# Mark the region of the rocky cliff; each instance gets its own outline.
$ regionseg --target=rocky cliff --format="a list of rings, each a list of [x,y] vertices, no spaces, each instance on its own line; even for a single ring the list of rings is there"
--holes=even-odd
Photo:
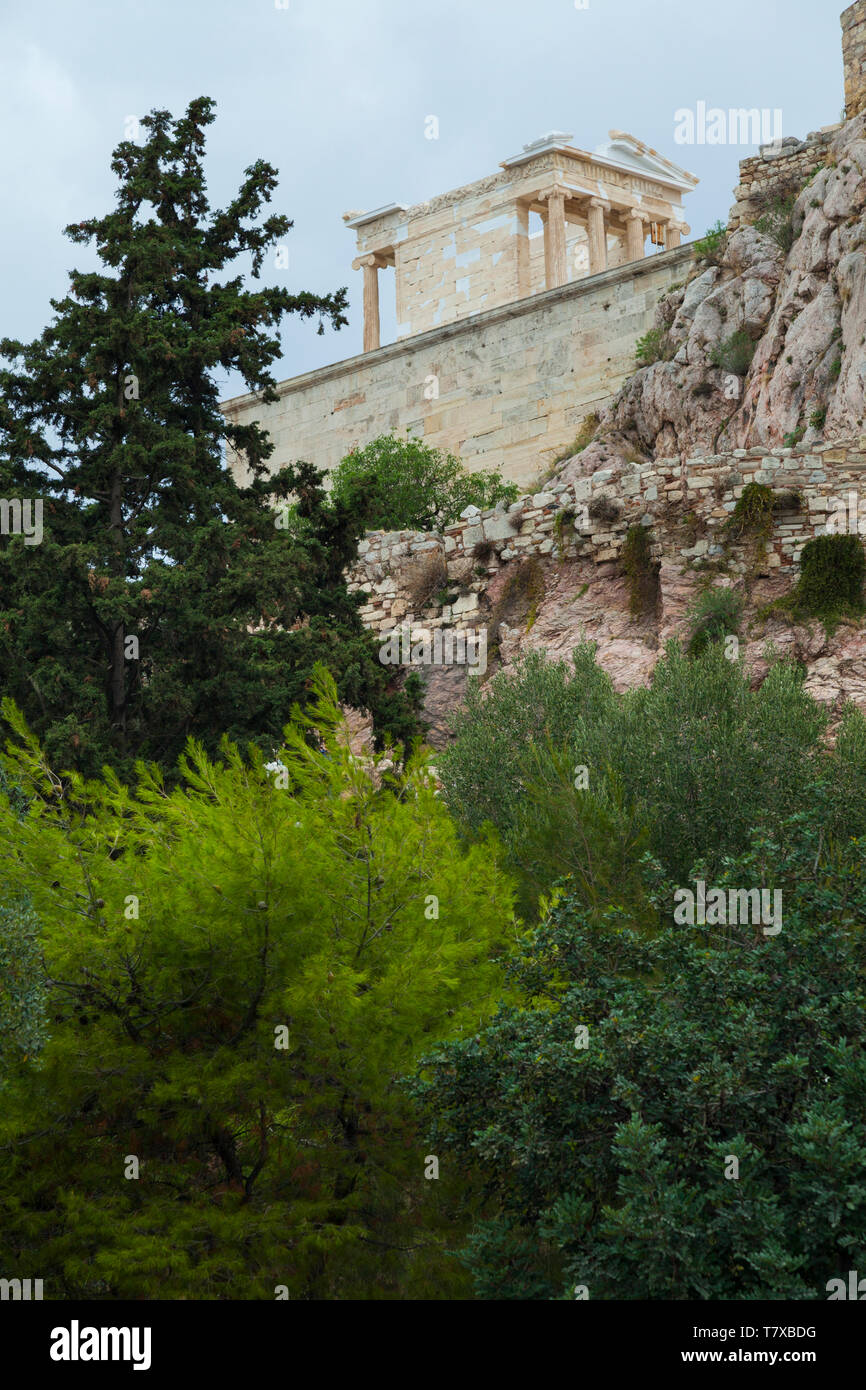
[[[690,276],[661,300],[641,366],[602,415],[589,443],[562,465],[540,494],[523,499],[506,514],[472,515],[440,536],[369,537],[352,580],[372,593],[364,617],[380,632],[410,613],[426,628],[475,625],[488,630],[492,668],[509,666],[531,649],[565,657],[583,637],[598,643],[598,659],[620,689],[648,681],[666,639],[685,636],[694,600],[705,587],[733,587],[744,603],[740,653],[756,683],[763,679],[771,647],[802,663],[811,693],[838,709],[848,699],[866,707],[866,626],[851,619],[828,632],[821,622],[796,622],[769,606],[794,586],[801,548],[843,504],[866,531],[866,496],[859,498],[866,465],[866,115],[860,115],[814,143],[820,161],[803,175],[804,158],[780,160],[778,181],[767,180],[750,202],[739,201],[735,227],[699,243]],[[749,482],[774,489],[772,527],[758,547],[732,534],[728,522]],[[433,744],[447,737],[448,712],[462,696],[466,669],[431,667],[425,673]],[[630,528],[646,528],[652,587],[637,606],[622,549]]]

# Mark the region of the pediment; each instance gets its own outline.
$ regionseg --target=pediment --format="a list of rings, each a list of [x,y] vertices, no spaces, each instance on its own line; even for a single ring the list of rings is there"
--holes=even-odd
[[[608,142],[596,148],[595,155],[607,162],[679,188],[684,191],[690,191],[699,183],[698,177],[678,166],[638,139],[626,132],[610,130]]]

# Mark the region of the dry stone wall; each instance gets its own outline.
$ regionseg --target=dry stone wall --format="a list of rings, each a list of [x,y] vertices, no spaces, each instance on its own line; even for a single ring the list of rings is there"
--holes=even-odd
[[[866,110],[866,0],[858,0],[841,15],[843,34],[843,54],[845,73],[846,112],[849,121]]]
[[[391,631],[407,619],[427,628],[452,627],[458,630],[483,627],[486,590],[497,571],[524,558],[590,559],[599,568],[617,569],[628,528],[639,523],[650,528],[654,558],[701,566],[724,560],[731,573],[790,573],[793,582],[804,543],[834,526],[866,533],[866,439],[795,449],[749,449],[711,457],[660,459],[616,476],[607,468],[571,484],[557,483],[548,490],[484,512],[468,507],[459,522],[433,534],[406,531],[369,533],[360,544],[358,560],[348,574],[350,588],[370,595],[361,612],[366,625],[377,633]],[[752,540],[734,541],[724,527],[748,483],[768,484],[785,504],[775,513],[771,538],[756,553]]]
[[[764,209],[764,202],[777,194],[786,194],[792,187],[800,188],[817,167],[824,164],[834,136],[841,127],[837,124],[811,133],[802,141],[792,137],[760,147],[758,154],[740,162],[740,183],[734,191],[735,203],[729,216],[728,231],[734,231],[743,226],[753,225]]]

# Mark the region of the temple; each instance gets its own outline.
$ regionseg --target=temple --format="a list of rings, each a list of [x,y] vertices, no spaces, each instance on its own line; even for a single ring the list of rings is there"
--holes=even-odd
[[[523,147],[521,153],[503,161],[499,172],[410,208],[397,203],[365,213],[344,213],[344,222],[356,234],[358,254],[352,268],[363,271],[364,352],[380,347],[379,271],[394,269],[399,340],[644,258],[647,245],[666,250],[678,247],[690,230],[683,217],[682,199],[699,181],[629,134],[611,130],[608,142],[591,154],[572,145],[572,135],[555,131]]]

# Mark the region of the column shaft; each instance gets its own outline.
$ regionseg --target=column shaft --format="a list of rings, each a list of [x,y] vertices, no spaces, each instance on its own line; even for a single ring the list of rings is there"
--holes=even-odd
[[[363,294],[364,327],[363,342],[363,351],[368,352],[378,349],[380,345],[380,322],[379,299],[378,266],[373,257],[363,259],[362,263],[364,275]]]
[[[547,217],[545,223],[545,259],[546,287],[550,289],[565,284],[568,278],[566,243],[565,202],[564,193],[555,191],[547,195]]]
[[[634,261],[644,259],[645,229],[642,216],[632,211],[627,218],[627,239],[628,261]]]
[[[605,205],[596,199],[590,200],[588,215],[588,231],[590,274],[597,274],[607,269],[607,239],[606,230]]]

